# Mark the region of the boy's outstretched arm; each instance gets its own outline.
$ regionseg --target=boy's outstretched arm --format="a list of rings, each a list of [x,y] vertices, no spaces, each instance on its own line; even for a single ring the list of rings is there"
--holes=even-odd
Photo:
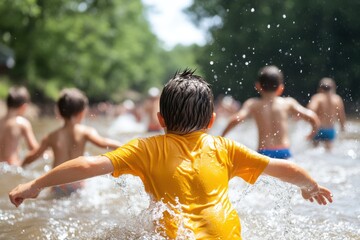
[[[332,195],[329,189],[326,188],[317,184],[317,182],[309,175],[307,171],[294,163],[293,162],[276,159],[271,159],[268,165],[265,169],[263,173],[270,176],[277,178],[281,180],[295,185],[299,187],[301,191],[303,198],[312,202],[315,200],[318,204],[323,205],[327,205],[327,202],[332,203]]]
[[[345,131],[345,127],[346,117],[345,109],[343,101],[340,96],[337,96],[338,103],[336,107],[336,114],[337,114],[341,129],[340,127],[341,132],[342,131]]]
[[[237,125],[244,120],[250,115],[250,108],[253,103],[253,101],[254,100],[250,99],[248,100],[247,100],[238,112],[231,117],[229,122],[222,134],[223,137],[229,132]]]
[[[104,137],[99,134],[96,129],[95,129],[91,127],[86,127],[88,128],[86,137],[87,135],[88,140],[97,146],[102,148],[106,148],[115,149],[121,146],[122,144],[122,143],[116,140]]]
[[[306,137],[310,140],[315,136],[318,130],[320,125],[320,121],[316,113],[312,110],[304,107],[300,104],[294,99],[292,98],[288,98],[291,104],[293,114],[297,116],[310,123],[312,127],[312,129],[311,133]]]
[[[11,202],[17,207],[27,198],[36,198],[42,189],[47,187],[59,185],[77,181],[96,176],[111,173],[114,169],[110,159],[104,156],[86,157],[82,156],[75,159],[67,161],[51,170],[45,174],[38,178],[24,184],[20,184],[9,193],[9,197]]]
[[[28,153],[22,163],[22,165],[23,167],[31,163],[40,157],[47,149],[49,145],[48,142],[48,137],[44,137],[44,138],[41,142],[40,146],[39,147],[34,149]]]
[[[18,120],[20,124],[22,127],[22,133],[24,137],[29,150],[33,150],[37,148],[39,144],[38,143],[34,134],[31,124],[28,120],[24,118],[20,118],[20,121]]]

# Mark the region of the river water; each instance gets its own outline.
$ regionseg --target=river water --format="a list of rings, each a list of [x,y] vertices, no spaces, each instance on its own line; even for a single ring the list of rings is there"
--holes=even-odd
[[[317,240],[322,239],[331,240],[360,239],[360,120],[349,120],[346,126],[347,131],[340,134],[335,142],[335,147],[331,153],[325,152],[323,148],[312,148],[311,144],[304,139],[310,128],[306,123],[299,121],[291,124],[291,135],[293,160],[309,171],[318,182],[332,190],[334,197],[334,203],[326,206],[320,206],[303,200],[297,188],[268,177],[262,176],[255,185],[250,185],[237,178],[230,180],[230,198],[239,214],[242,224],[242,235],[244,240]],[[18,209],[10,204],[7,193],[16,185],[35,178],[51,168],[51,159],[45,157],[23,169],[0,163],[0,239],[42,239],[83,239],[162,239],[153,230],[152,222],[159,218],[164,208],[161,203],[151,204],[139,178],[128,175],[115,179],[109,176],[101,176],[87,180],[85,189],[66,198],[54,199],[45,189],[36,200],[27,200]],[[96,127],[101,134],[126,142],[134,137],[151,135],[140,131],[129,132],[132,123],[123,118],[120,125],[113,119],[102,117],[86,118],[84,123]],[[227,136],[255,149],[257,140],[255,125],[251,120],[233,129],[234,130]],[[34,129],[38,139],[59,126],[61,122],[55,119],[45,118],[34,122]],[[219,134],[227,120],[219,118],[211,133]],[[89,144],[86,153],[91,155],[103,153],[105,150],[94,147]],[[184,234],[177,239],[190,239],[189,235]],[[136,125],[133,130],[140,129]]]

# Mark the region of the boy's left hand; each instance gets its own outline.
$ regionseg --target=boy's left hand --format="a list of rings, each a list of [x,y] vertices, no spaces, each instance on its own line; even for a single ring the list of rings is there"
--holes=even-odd
[[[333,196],[329,189],[326,188],[321,186],[316,187],[316,188],[309,191],[308,189],[301,189],[301,191],[303,198],[310,201],[310,202],[314,202],[314,199],[318,204],[322,205],[326,205],[329,201],[329,203],[332,203],[333,199],[332,198]]]

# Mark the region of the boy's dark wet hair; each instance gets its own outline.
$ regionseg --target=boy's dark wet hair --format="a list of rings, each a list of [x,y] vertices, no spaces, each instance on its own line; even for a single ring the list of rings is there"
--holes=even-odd
[[[160,112],[165,122],[167,130],[181,134],[186,134],[195,131],[207,128],[212,116],[214,109],[214,100],[212,91],[209,84],[201,77],[197,75],[194,75],[195,70],[185,69],[182,73],[176,72],[174,76],[165,86],[162,91],[160,99]]]
[[[258,81],[263,91],[268,92],[273,92],[277,90],[279,86],[283,83],[283,75],[279,68],[273,65],[269,66],[266,66],[260,69],[259,74],[258,72],[258,77],[257,81]]]
[[[57,106],[60,114],[64,119],[69,119],[74,116],[81,112],[87,107],[88,103],[88,98],[79,90],[75,88],[66,88],[68,89],[63,89],[60,94],[60,97],[57,102]]]
[[[322,78],[319,83],[319,89],[325,92],[329,92],[330,91],[335,90],[336,86],[335,85],[335,81],[331,78],[324,77],[326,78]]]
[[[30,96],[28,90],[23,86],[18,86],[10,88],[6,101],[8,109],[9,108],[18,108],[22,106],[24,104],[30,102]]]

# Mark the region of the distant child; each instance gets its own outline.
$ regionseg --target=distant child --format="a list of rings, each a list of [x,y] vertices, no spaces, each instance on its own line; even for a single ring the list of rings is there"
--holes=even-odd
[[[53,168],[65,162],[70,159],[78,157],[84,154],[86,142],[90,142],[99,147],[115,149],[121,145],[120,142],[100,136],[94,128],[81,124],[82,121],[85,115],[88,104],[88,99],[81,91],[75,88],[68,89],[64,89],[60,94],[60,97],[57,102],[57,108],[64,121],[63,126],[55,130],[43,138],[40,147],[39,147],[28,154],[22,164],[24,166],[38,159],[48,148],[52,149],[54,157]],[[53,187],[53,189],[58,196],[67,195],[75,191],[82,186],[82,182]]]
[[[157,119],[157,113],[159,110],[160,91],[157,87],[153,87],[148,90],[148,98],[144,101],[144,105],[143,107],[145,115],[145,118],[147,122],[147,131],[150,132],[157,132],[162,130],[162,128]]]
[[[319,123],[318,118],[314,112],[303,107],[294,99],[290,97],[280,97],[284,89],[283,78],[282,72],[275,66],[266,66],[260,69],[255,85],[256,89],[262,97],[258,98],[251,98],[246,101],[245,102],[240,110],[230,120],[222,134],[223,137],[233,128],[238,124],[242,122],[249,117],[254,117],[258,130],[258,152],[272,158],[287,159],[291,157],[288,124],[289,117],[292,116],[299,117],[312,124],[312,131],[308,136],[309,140],[313,137],[317,130]]]
[[[314,145],[317,146],[319,142],[323,142],[326,149],[329,150],[332,148],[332,143],[336,136],[335,125],[338,121],[340,124],[340,130],[343,131],[345,130],[345,126],[346,118],[343,100],[340,96],[336,94],[336,85],[333,79],[329,78],[322,78],[320,82],[319,81],[318,93],[312,96],[307,107],[317,113],[319,117],[320,121],[320,128],[313,140]]]
[[[30,96],[26,88],[22,86],[18,87],[14,87],[10,88],[6,101],[7,107],[7,112],[5,116],[0,119],[0,162],[6,162],[11,165],[20,166],[21,162],[19,158],[19,145],[21,139],[25,139],[25,141],[29,150],[32,150],[38,147],[38,143],[36,139],[30,122],[24,116],[25,112],[30,101]]]
[[[131,174],[139,177],[142,181],[146,191],[154,201],[163,201],[171,210],[165,211],[159,224],[155,223],[158,232],[168,239],[173,239],[177,237],[179,227],[192,231],[196,239],[241,239],[241,231],[239,216],[230,201],[228,194],[229,181],[234,177],[240,177],[253,185],[261,174],[266,174],[296,185],[301,189],[302,196],[306,199],[324,205],[333,200],[329,190],[317,184],[306,171],[292,162],[273,159],[259,154],[232,140],[207,134],[208,129],[212,127],[215,119],[213,95],[209,85],[201,76],[193,75],[194,71],[188,69],[181,73],[177,73],[163,88],[160,99],[160,111],[157,116],[166,133],[150,137],[134,139],[116,150],[100,156],[88,157],[81,157],[65,162],[37,179],[18,186],[9,193],[10,200],[17,207],[27,198],[36,198],[42,189],[46,187],[67,183],[99,175],[111,173],[115,177],[125,174]]]

